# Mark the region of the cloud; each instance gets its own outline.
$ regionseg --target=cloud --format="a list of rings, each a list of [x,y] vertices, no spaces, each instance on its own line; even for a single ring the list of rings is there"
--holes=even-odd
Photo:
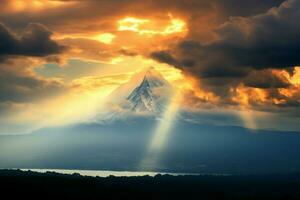
[[[129,49],[121,48],[119,51],[119,53],[125,56],[137,56],[138,54],[138,53]]]
[[[104,77],[107,75],[131,72],[144,65],[149,65],[149,60],[137,62],[143,56],[174,66],[184,73],[187,79],[191,77],[197,81],[185,92],[184,103],[190,106],[212,108],[250,106],[258,110],[262,109],[277,112],[281,109],[290,111],[300,104],[300,87],[293,81],[299,72],[294,72],[294,66],[299,65],[299,21],[299,0],[289,0],[282,4],[283,0],[247,0],[242,3],[238,0],[175,0],[171,2],[164,0],[98,0],[42,0],[36,5],[35,0],[3,0],[0,9],[0,17],[3,24],[0,24],[0,110],[10,111],[7,107],[24,110],[30,104],[36,104],[38,100],[50,99],[54,96],[68,96],[68,92],[72,93],[63,106],[59,100],[51,110],[56,114],[56,109],[64,106],[67,112],[78,106],[76,101],[70,110],[64,105],[69,105],[75,93],[80,96],[84,93],[101,93],[109,91],[129,77]],[[165,30],[170,24],[171,19],[181,19],[185,24],[186,31],[182,34],[167,35],[155,34],[142,34],[132,31],[119,31],[118,21],[129,17],[151,21],[140,26],[141,29],[154,31]],[[95,61],[100,64],[91,70],[87,65],[80,63],[75,66],[64,65],[58,66],[59,70],[50,68],[54,65],[47,65],[47,70],[41,68],[42,74],[33,69],[50,62],[63,62],[62,58]],[[111,34],[116,38],[107,44],[96,40],[102,34]],[[80,102],[86,110],[85,101]],[[55,78],[57,75],[63,79]]]
[[[150,56],[152,58],[160,62],[166,63],[171,65],[178,66],[179,66],[179,63],[178,62],[169,52],[165,51],[158,51],[156,52],[152,52]]]
[[[254,71],[249,74],[244,80],[245,86],[257,88],[267,89],[268,88],[287,88],[293,85],[292,84],[290,82],[287,77],[286,78],[283,74],[277,73],[275,72],[277,71],[269,70],[263,70],[261,71]]]
[[[11,60],[0,64],[0,102],[15,102],[19,103],[24,102],[31,103],[37,100],[44,99],[63,92],[64,88],[64,84],[59,80],[54,78],[50,79],[45,79],[37,76],[32,73],[31,69],[31,65],[36,63],[25,58],[21,58],[17,59]]]
[[[284,3],[278,8],[271,9],[267,13],[248,18],[242,18],[240,17],[232,19],[216,30],[219,38],[215,41],[206,45],[200,44],[195,41],[184,41],[179,45],[179,49],[184,55],[190,53],[194,55],[198,55],[200,59],[196,59],[198,66],[206,66],[206,69],[203,69],[203,74],[207,73],[207,76],[234,76],[236,73],[243,72],[248,68],[260,69],[271,68],[286,68],[299,65],[300,61],[298,53],[300,48],[300,40],[298,36],[300,31],[299,21],[296,19],[300,17],[299,7],[300,9],[300,2],[295,0],[291,0]],[[215,72],[224,67],[225,72],[221,73]]]
[[[6,23],[16,28],[25,26],[30,21],[39,22],[62,32],[87,32],[105,30],[114,28],[113,20],[129,15],[160,18],[164,14],[170,12],[184,16],[192,22],[204,17],[211,13],[217,16],[218,21],[223,21],[227,19],[231,16],[247,16],[263,12],[272,7],[280,5],[278,4],[284,0],[266,0],[262,1],[258,0],[246,1],[241,4],[238,0],[191,0],[187,1],[177,0],[173,0],[171,5],[168,1],[162,0],[146,0],[142,1],[138,0],[97,0],[88,0],[56,1],[48,0],[40,1],[40,6],[36,8],[36,3],[32,0],[18,0],[18,4],[13,0],[4,0],[0,9],[0,18]]]
[[[41,99],[46,98],[64,91],[64,85],[60,80],[53,78],[47,79],[34,75],[33,68],[45,62],[49,61],[54,62],[58,61],[58,55],[62,53],[67,47],[60,45],[55,41],[51,39],[52,32],[43,25],[38,23],[30,23],[23,31],[14,31],[5,26],[4,24],[0,23],[0,103],[18,104],[25,103],[31,103]]]
[[[63,89],[63,85],[60,81],[54,80],[48,80],[38,79],[34,77],[30,76],[12,76],[5,74],[0,74],[0,80],[1,84],[0,89],[1,93],[0,97],[0,101],[7,102],[5,101],[14,102],[31,102],[38,99],[45,98],[46,96],[50,97],[51,95],[55,94]]]
[[[228,103],[228,99],[232,98],[233,92],[231,92],[240,86],[252,88],[258,88],[265,89],[266,94],[276,100],[269,104],[284,105],[296,105],[295,96],[285,96],[281,94],[280,88],[292,89],[292,85],[286,74],[291,73],[292,69],[300,64],[300,41],[299,37],[300,33],[300,26],[299,22],[300,14],[300,1],[296,0],[288,0],[280,5],[278,8],[272,8],[264,13],[246,17],[232,17],[223,24],[214,30],[215,39],[208,42],[202,42],[198,37],[191,37],[178,43],[178,45],[162,51],[151,52],[150,57],[161,62],[167,63],[181,69],[185,73],[197,78],[202,88],[208,91],[211,91],[221,97],[224,102]]]
[[[279,6],[280,4],[284,2],[284,0],[265,0],[263,1],[259,0],[243,1],[243,3],[242,3],[238,0],[217,0],[217,5],[222,8],[222,15],[229,16],[249,16],[259,14],[266,11],[271,8]]]
[[[20,56],[32,56],[41,57],[61,53],[66,47],[60,45],[56,42],[51,39],[52,32],[47,29],[44,25],[37,23],[30,23],[26,28],[21,34],[16,34],[11,30],[7,28],[4,24],[0,23],[0,57],[5,58],[3,57]]]
[[[55,30],[55,36],[82,34],[86,36],[94,36],[101,33],[111,33],[116,34],[115,44],[120,44],[114,49],[120,49],[125,46],[138,46],[133,48],[136,54],[142,55],[147,54],[149,50],[159,46],[163,46],[166,42],[170,43],[170,41],[160,40],[150,40],[149,38],[133,36],[128,33],[121,34],[117,31],[116,22],[121,19],[127,16],[150,19],[158,22],[170,20],[167,13],[171,13],[175,16],[185,21],[191,30],[190,36],[196,35],[200,37],[204,40],[211,37],[211,30],[226,20],[231,16],[238,16],[247,13],[247,15],[264,11],[274,6],[278,5],[279,0],[267,0],[262,3],[257,1],[248,1],[238,6],[236,0],[222,1],[224,0],[214,0],[210,1],[202,0],[191,0],[187,2],[180,0],[174,0],[171,4],[164,0],[151,1],[151,0],[140,1],[136,0],[125,0],[121,1],[111,0],[102,0],[96,1],[92,0],[52,1],[50,0],[40,1],[39,6],[32,0],[26,0],[10,1],[4,0],[4,6],[0,8],[0,17],[3,22],[15,30],[21,30],[31,22],[36,22],[47,25],[51,30]],[[105,59],[115,53],[111,49],[107,50],[107,47],[95,48],[101,44],[96,44],[91,48],[90,42],[86,41],[80,41],[80,45],[76,44],[77,49],[82,50],[80,54],[86,57],[87,51],[85,42],[90,48],[96,50],[88,55],[94,59]],[[64,40],[63,44],[72,46],[75,42],[71,40]],[[191,60],[185,60],[185,64],[191,64]],[[37,55],[38,52],[31,50],[31,54]],[[78,58],[82,56],[77,53]],[[122,51],[118,53],[127,53]],[[139,12],[142,8],[143,12]],[[85,12],[85,15],[80,14]],[[53,47],[48,49],[54,49]]]
[[[122,84],[126,82],[130,79],[130,74],[116,74],[118,75],[102,76],[92,76],[82,77],[78,79],[73,80],[71,83],[70,87],[72,90],[79,91],[94,91],[98,90],[99,91],[100,89],[104,91],[107,89],[111,91],[112,89],[110,88],[115,88]]]

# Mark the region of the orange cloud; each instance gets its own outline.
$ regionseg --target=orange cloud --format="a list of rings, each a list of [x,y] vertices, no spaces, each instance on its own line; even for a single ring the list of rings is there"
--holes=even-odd
[[[243,108],[250,108],[251,104],[254,102],[258,104],[262,104],[268,101],[268,95],[266,91],[266,90],[258,88],[253,88],[245,87],[245,86],[241,84],[236,88],[231,88],[232,97],[231,98],[232,102],[233,102],[239,105]]]
[[[74,4],[76,2],[66,2],[60,1],[42,0],[10,0],[6,5],[7,10],[10,10],[10,12],[22,12],[27,11],[25,12],[32,11],[30,12],[41,11],[46,9],[50,9],[60,7],[66,5],[66,3],[70,4],[70,3]]]

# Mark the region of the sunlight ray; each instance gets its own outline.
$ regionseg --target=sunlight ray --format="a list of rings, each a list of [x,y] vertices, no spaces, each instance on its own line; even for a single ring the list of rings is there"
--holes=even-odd
[[[157,127],[151,140],[144,158],[141,162],[139,166],[140,169],[144,169],[151,170],[158,164],[162,151],[167,142],[167,140],[170,136],[171,131],[175,123],[178,112],[179,104],[178,105],[178,100],[180,97],[180,93],[176,90],[175,93],[172,97],[169,104],[166,109],[164,113],[160,122],[159,122]]]

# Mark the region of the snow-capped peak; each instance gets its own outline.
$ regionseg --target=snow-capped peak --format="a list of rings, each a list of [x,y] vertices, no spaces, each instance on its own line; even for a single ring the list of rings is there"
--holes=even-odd
[[[136,114],[149,115],[149,114],[158,117],[163,114],[166,106],[169,102],[173,92],[173,88],[168,81],[164,79],[162,75],[152,67],[144,71],[138,73],[133,76],[130,81],[122,85],[112,92],[107,99],[107,108],[103,112],[99,114],[97,118],[107,122],[112,120],[125,118]]]
[[[169,84],[164,78],[161,74],[152,67],[150,67],[145,73],[143,80],[144,81],[149,83],[150,85],[150,87],[157,87],[165,85],[170,86]]]
[[[127,99],[131,104],[131,109],[132,111],[141,112],[150,112],[156,114],[157,114],[161,113],[167,100],[169,95],[167,94],[171,91],[171,87],[170,85],[163,77],[163,76],[152,67],[146,71],[142,81],[140,85],[135,88],[127,98]]]

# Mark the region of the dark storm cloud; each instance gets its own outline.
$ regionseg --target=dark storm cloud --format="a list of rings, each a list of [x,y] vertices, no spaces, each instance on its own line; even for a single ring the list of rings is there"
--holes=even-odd
[[[249,72],[249,68],[257,69],[276,68],[280,69],[295,66],[300,64],[300,40],[299,36],[300,32],[300,25],[298,20],[300,16],[300,1],[293,0],[285,3],[279,8],[268,11],[266,14],[259,15],[249,18],[235,18],[225,24],[220,28],[216,30],[219,36],[218,40],[209,44],[204,45],[196,41],[184,41],[177,47],[183,59],[194,59],[197,64],[195,69],[191,69],[198,72],[200,76],[208,77],[225,76],[244,76]],[[187,71],[190,69],[186,67]]]
[[[198,78],[200,84],[202,89],[208,92],[212,92],[221,98],[221,101],[225,104],[230,104],[238,87],[245,86],[251,88],[262,88],[269,99],[268,103],[284,107],[299,105],[299,89],[291,84],[287,77],[278,72],[283,70],[292,75],[294,66],[300,66],[300,0],[288,0],[283,3],[277,8],[272,8],[264,13],[246,17],[233,17],[214,30],[216,37],[213,41],[205,42],[196,37],[190,37],[178,43],[177,47],[151,53],[150,57],[158,61],[170,64],[181,69],[187,74],[192,76]],[[281,88],[289,89],[285,95],[278,90]],[[253,95],[250,91],[244,90],[245,95]],[[253,98],[250,103],[257,104]]]
[[[51,39],[52,32],[48,30],[45,26],[37,23],[30,23],[27,27],[22,33],[17,35],[7,28],[4,24],[0,23],[0,57],[19,56],[36,56],[40,57],[45,56],[61,53],[65,48],[57,43]]]
[[[157,60],[171,64],[180,63],[183,70],[196,76],[201,78],[222,77],[245,77],[252,71],[272,68],[281,69],[290,68],[300,64],[300,26],[299,22],[300,14],[300,1],[296,0],[292,0],[284,3],[277,9],[273,9],[264,14],[257,15],[249,18],[242,18],[240,17],[232,19],[216,30],[219,38],[213,42],[206,44],[200,43],[197,39],[182,41],[175,50],[170,50],[171,54],[165,53],[163,58],[172,58],[172,60],[168,59],[162,59],[156,58]],[[184,60],[188,60],[194,64],[185,65]],[[160,52],[155,52],[150,55],[155,55]]]
[[[169,52],[165,51],[157,51],[159,52],[155,52],[151,53],[150,57],[160,62],[166,63],[171,65],[178,66],[179,66],[179,63],[178,62]]]
[[[300,32],[299,20],[300,14],[300,1],[296,0],[290,0],[281,5],[278,9],[271,10],[265,14],[260,15],[250,18],[237,18],[227,23],[217,31],[221,37],[220,41],[215,42],[208,47],[214,51],[220,51],[226,58],[230,58],[224,63],[231,66],[249,66],[257,69],[268,68],[286,68],[300,64],[299,49],[300,51],[300,40],[299,36]]]
[[[250,16],[258,14],[264,12],[273,7],[277,7],[278,6],[286,0],[253,0],[249,1],[231,0],[217,0],[217,5],[222,8],[221,10],[223,11],[222,14],[228,16]]]
[[[1,23],[0,24],[0,103],[5,102],[29,102],[50,96],[54,94],[57,94],[63,91],[64,87],[62,83],[56,80],[47,80],[36,76],[31,72],[32,64],[28,57],[32,57],[41,58],[45,60],[53,59],[53,57],[61,53],[66,47],[60,45],[51,39],[52,32],[42,25],[37,23],[30,23],[25,30],[19,33],[14,32]]]

